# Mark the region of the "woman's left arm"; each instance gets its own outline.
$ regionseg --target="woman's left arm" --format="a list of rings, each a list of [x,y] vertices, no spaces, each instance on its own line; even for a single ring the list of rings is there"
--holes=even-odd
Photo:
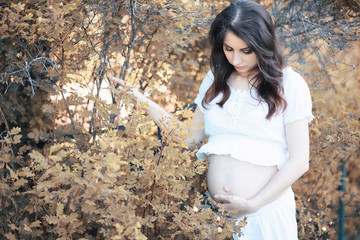
[[[306,118],[289,123],[285,126],[286,130],[286,138],[288,146],[289,156],[288,160],[257,195],[250,199],[245,199],[230,195],[217,195],[213,198],[218,202],[222,202],[224,205],[224,209],[230,212],[233,212],[232,216],[235,217],[254,212],[275,200],[309,169],[309,137],[308,122]]]
[[[285,126],[287,145],[288,145],[289,159],[262,190],[255,196],[249,200],[252,202],[253,208],[258,209],[265,205],[266,205],[277,199],[277,198],[309,169],[309,135],[308,122],[306,118],[289,123]]]

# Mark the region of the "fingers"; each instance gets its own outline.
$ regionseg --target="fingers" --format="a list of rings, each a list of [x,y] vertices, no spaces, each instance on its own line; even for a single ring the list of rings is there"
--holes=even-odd
[[[125,85],[124,81],[118,78],[111,76],[109,76],[108,79],[113,82],[118,84],[123,87],[125,86]]]
[[[222,203],[229,203],[233,200],[233,196],[231,195],[226,195],[218,194],[214,196],[214,198],[217,202]]]
[[[233,219],[239,219],[243,217],[246,217],[246,214],[244,213],[237,212],[235,213],[231,213],[227,216]]]
[[[210,201],[215,208],[216,209],[220,208],[219,207],[219,205],[217,201],[216,201],[212,198],[210,198]]]
[[[125,87],[125,82],[121,79],[111,76],[109,76],[108,79],[113,82],[120,85],[120,86],[119,90],[124,91],[128,94],[129,94],[133,95],[136,99],[137,101],[142,102],[147,102],[148,99],[135,87],[129,88],[126,85]]]
[[[234,195],[224,194],[217,194],[212,198],[214,198],[218,207],[216,208],[220,208],[220,207],[224,210],[224,214],[232,218],[238,218],[248,213],[248,211],[244,204],[246,200]]]
[[[235,196],[231,195],[227,195],[217,194],[219,195],[215,195],[214,197],[218,203],[222,205],[223,206],[225,211],[228,212],[232,212],[232,211],[237,208],[234,205]]]

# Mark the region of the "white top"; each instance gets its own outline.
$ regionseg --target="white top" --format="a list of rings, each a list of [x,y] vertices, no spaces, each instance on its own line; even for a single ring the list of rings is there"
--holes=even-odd
[[[208,138],[208,142],[199,149],[196,156],[203,159],[210,154],[225,155],[229,155],[237,159],[249,162],[253,164],[264,166],[272,166],[277,165],[279,169],[288,160],[288,153],[285,132],[285,124],[305,118],[309,121],[313,120],[311,98],[309,89],[304,79],[290,68],[283,69],[283,79],[284,97],[287,102],[287,107],[285,111],[273,115],[271,119],[267,121],[268,106],[266,102],[258,100],[257,90],[253,89],[244,91],[231,88],[231,95],[222,108],[217,104],[222,98],[222,92],[209,103],[205,105],[206,109],[201,104],[206,92],[213,82],[214,78],[213,74],[210,70],[205,77],[200,87],[198,95],[194,101],[204,114],[204,127],[205,133]]]

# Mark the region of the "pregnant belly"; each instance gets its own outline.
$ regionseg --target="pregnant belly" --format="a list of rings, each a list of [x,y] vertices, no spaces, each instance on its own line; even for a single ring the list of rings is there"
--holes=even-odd
[[[276,173],[278,171],[277,166],[261,166],[252,164],[241,160],[235,159],[228,155],[215,155],[213,154],[208,157],[209,163],[207,178],[208,187],[209,193],[213,196],[216,194],[230,194],[249,199],[256,195],[270,180]]]

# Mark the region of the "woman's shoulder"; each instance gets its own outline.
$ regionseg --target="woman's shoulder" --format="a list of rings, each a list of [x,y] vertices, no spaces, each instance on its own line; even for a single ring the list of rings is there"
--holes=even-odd
[[[204,80],[211,82],[215,81],[214,80],[214,75],[211,69],[206,73],[206,74],[203,81],[206,81]]]
[[[287,106],[284,112],[284,120],[285,124],[304,118],[307,118],[308,121],[310,121],[314,118],[311,112],[312,108],[312,103],[310,91],[308,84],[302,76],[291,68],[286,68],[283,72],[283,82],[284,96],[287,102]]]
[[[198,94],[196,98],[195,99],[195,103],[198,103],[196,104],[201,105],[201,103],[207,91],[210,87],[212,84],[214,80],[214,76],[211,70],[209,70],[206,74],[200,86]]]
[[[287,67],[283,69],[283,86],[285,94],[289,91],[304,89],[308,88],[308,86],[305,80],[299,73],[295,71],[290,67]]]
[[[211,85],[214,81],[214,76],[212,71],[210,69],[206,74],[200,86],[200,90],[203,91],[207,91],[207,90]]]
[[[309,105],[311,109],[311,98],[310,89],[307,83],[303,77],[297,72],[290,68],[286,68],[283,72],[283,93],[285,98],[288,103],[288,106],[295,102],[300,104],[301,105]],[[294,107],[299,109],[299,106]]]
[[[295,71],[290,67],[287,67],[282,70],[283,74],[283,79],[284,83],[286,83],[296,81],[304,81],[303,77],[297,72]]]

